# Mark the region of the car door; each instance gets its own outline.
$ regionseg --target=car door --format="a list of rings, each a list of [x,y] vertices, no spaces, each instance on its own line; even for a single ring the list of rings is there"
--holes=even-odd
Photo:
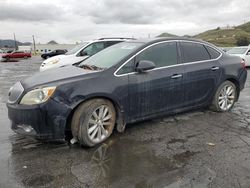
[[[188,107],[197,106],[203,105],[208,102],[212,98],[220,79],[222,71],[221,66],[218,59],[221,53],[216,50],[212,47],[205,45],[201,43],[191,42],[180,42],[180,48],[182,56],[182,62],[185,66],[185,75],[183,80],[183,84],[185,88],[185,94],[183,104]]]
[[[15,53],[14,51],[11,55],[12,58],[19,58],[19,52],[17,50]]]
[[[160,113],[164,113],[168,111],[180,108],[182,105],[183,95],[182,78],[184,71],[183,66],[178,64],[178,54],[177,49],[176,42],[164,42],[162,43],[156,44],[144,50],[139,54],[135,58],[135,66],[140,61],[145,60],[154,62],[156,66],[154,69],[146,72],[140,73],[129,74],[129,113],[130,118],[131,116],[131,121]]]
[[[17,58],[23,58],[25,55],[26,54],[22,51],[18,51],[17,54]]]

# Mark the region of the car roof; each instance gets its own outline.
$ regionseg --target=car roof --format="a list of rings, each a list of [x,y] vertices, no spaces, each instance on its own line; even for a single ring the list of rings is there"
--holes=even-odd
[[[102,38],[90,40],[86,40],[82,42],[85,43],[91,43],[103,41],[124,41],[137,40],[135,38],[131,38],[121,37],[110,37],[108,38]]]
[[[183,37],[159,37],[157,38],[152,38],[140,39],[132,41],[127,41],[130,42],[137,42],[146,43],[144,44],[148,45],[159,42],[166,41],[170,41],[174,40],[179,41],[177,40],[185,41],[196,42],[206,44],[215,48],[220,51],[223,51],[221,50],[216,46],[212,44],[207,42],[200,39],[191,38]]]
[[[155,43],[153,42],[158,42],[172,40],[181,40],[190,41],[199,42],[208,43],[200,39],[189,38],[185,37],[159,37],[157,38],[153,38],[139,39],[135,41],[146,43],[151,42]]]

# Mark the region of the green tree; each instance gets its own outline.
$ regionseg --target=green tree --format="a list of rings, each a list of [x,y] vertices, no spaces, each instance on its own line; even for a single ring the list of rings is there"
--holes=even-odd
[[[237,46],[245,46],[249,45],[249,41],[247,37],[243,36],[240,36],[236,38],[236,42]]]

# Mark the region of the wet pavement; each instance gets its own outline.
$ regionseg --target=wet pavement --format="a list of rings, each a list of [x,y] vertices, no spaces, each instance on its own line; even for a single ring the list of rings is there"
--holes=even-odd
[[[9,88],[17,81],[30,75],[37,71],[42,60],[37,57],[19,62],[0,63],[0,124],[1,128],[0,135],[0,188],[31,187],[123,187],[148,188],[158,187],[173,188],[223,188],[246,188],[250,187],[250,78],[248,78],[246,86],[232,112],[224,113],[217,113],[206,110],[200,110],[153,120],[128,126],[124,134],[120,134],[116,132],[103,144],[94,148],[82,148],[77,145],[70,146],[66,143],[42,143],[33,139],[23,137],[12,132],[9,127],[10,126],[5,105]]]

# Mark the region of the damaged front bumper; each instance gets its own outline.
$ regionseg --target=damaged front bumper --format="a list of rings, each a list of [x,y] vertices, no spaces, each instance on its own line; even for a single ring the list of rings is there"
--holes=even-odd
[[[48,139],[57,140],[64,139],[65,135],[65,129],[67,121],[67,118],[71,111],[71,108],[67,106],[52,99],[50,99],[45,103],[38,105],[31,105],[11,104],[7,103],[8,113],[9,118],[11,121],[11,127],[14,132],[21,134],[35,137],[39,139]]]

